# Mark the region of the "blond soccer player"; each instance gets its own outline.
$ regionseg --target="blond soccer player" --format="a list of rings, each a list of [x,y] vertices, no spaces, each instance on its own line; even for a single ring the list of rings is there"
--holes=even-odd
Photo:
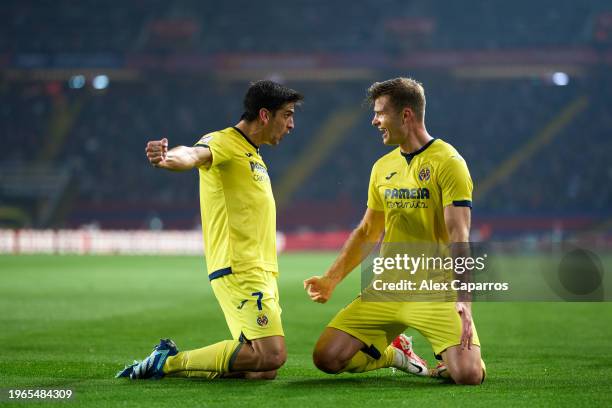
[[[366,212],[360,224],[351,234],[338,257],[324,275],[312,277],[303,283],[308,294],[315,302],[324,303],[331,297],[335,287],[369,254],[362,249],[377,243],[383,236],[383,244],[430,243],[440,245],[467,243],[469,239],[472,199],[472,181],[465,161],[450,144],[430,136],[425,127],[425,92],[420,82],[407,78],[397,78],[371,85],[368,91],[368,98],[374,109],[373,125],[381,131],[383,144],[399,146],[378,160],[374,165],[371,174]],[[481,359],[480,344],[472,318],[470,302],[461,301],[441,302],[428,301],[382,302],[365,302],[360,296],[335,316],[322,333],[314,349],[313,357],[316,367],[327,373],[351,372],[356,373],[387,367],[396,367],[404,371],[419,375],[449,375],[457,384],[479,384],[484,380],[485,366]],[[402,334],[408,326],[418,330],[430,343],[435,354],[444,363],[436,370],[428,370],[426,363],[413,352],[410,338]]]

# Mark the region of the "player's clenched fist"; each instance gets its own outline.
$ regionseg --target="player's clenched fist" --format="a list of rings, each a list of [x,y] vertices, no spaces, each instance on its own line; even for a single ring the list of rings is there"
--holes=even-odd
[[[307,293],[312,300],[319,303],[324,303],[328,301],[331,296],[333,291],[335,287],[335,283],[327,277],[322,277],[316,276],[308,279],[304,281],[304,287]]]
[[[166,160],[168,149],[168,142],[167,138],[163,138],[163,139],[155,141],[148,141],[145,151],[149,161],[153,166],[158,167]]]

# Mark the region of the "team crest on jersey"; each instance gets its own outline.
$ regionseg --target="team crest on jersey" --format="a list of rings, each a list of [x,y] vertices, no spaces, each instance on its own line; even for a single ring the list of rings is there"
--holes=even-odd
[[[256,321],[259,326],[263,327],[267,326],[269,321],[266,315],[264,314],[262,314],[258,316]]]
[[[430,180],[431,176],[431,169],[429,165],[425,165],[420,168],[420,169],[418,173],[418,179],[422,182],[427,182]]]

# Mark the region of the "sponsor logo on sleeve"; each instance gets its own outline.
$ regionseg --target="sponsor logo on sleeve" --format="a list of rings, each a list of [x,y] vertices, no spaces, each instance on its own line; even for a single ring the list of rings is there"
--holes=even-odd
[[[213,138],[213,135],[207,134],[208,135],[204,135],[198,142],[198,144],[204,144],[208,145]]]

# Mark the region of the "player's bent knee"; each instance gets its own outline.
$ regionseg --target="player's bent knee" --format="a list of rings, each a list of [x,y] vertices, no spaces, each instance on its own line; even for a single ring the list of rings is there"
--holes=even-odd
[[[261,375],[260,379],[267,380],[274,380],[277,376],[277,370],[272,370],[270,371],[269,371],[261,373]]]
[[[463,385],[481,385],[483,378],[483,372],[481,367],[472,367],[463,369],[454,374],[452,377],[456,384]]]
[[[251,380],[273,380],[276,378],[277,374],[277,370],[270,370],[272,371],[260,372],[248,372],[245,374],[245,378]]]
[[[278,370],[283,366],[286,361],[287,356],[285,350],[277,350],[279,351],[267,352],[260,356],[260,362],[259,367],[260,371],[265,371],[265,372]]]
[[[254,343],[254,350],[256,354],[256,364],[253,371],[264,372],[277,370],[283,366],[287,358],[287,354],[284,342],[272,341],[263,341],[258,343]]]
[[[333,354],[326,350],[321,350],[315,349],[313,356],[313,362],[316,367],[320,370],[326,373],[331,374],[336,374],[340,372],[344,367],[344,363],[338,360],[337,356],[331,355]]]
[[[284,364],[286,361],[286,353],[277,353],[279,354],[274,354],[270,356],[266,359],[268,362],[267,366],[267,370],[271,371],[280,369]]]

